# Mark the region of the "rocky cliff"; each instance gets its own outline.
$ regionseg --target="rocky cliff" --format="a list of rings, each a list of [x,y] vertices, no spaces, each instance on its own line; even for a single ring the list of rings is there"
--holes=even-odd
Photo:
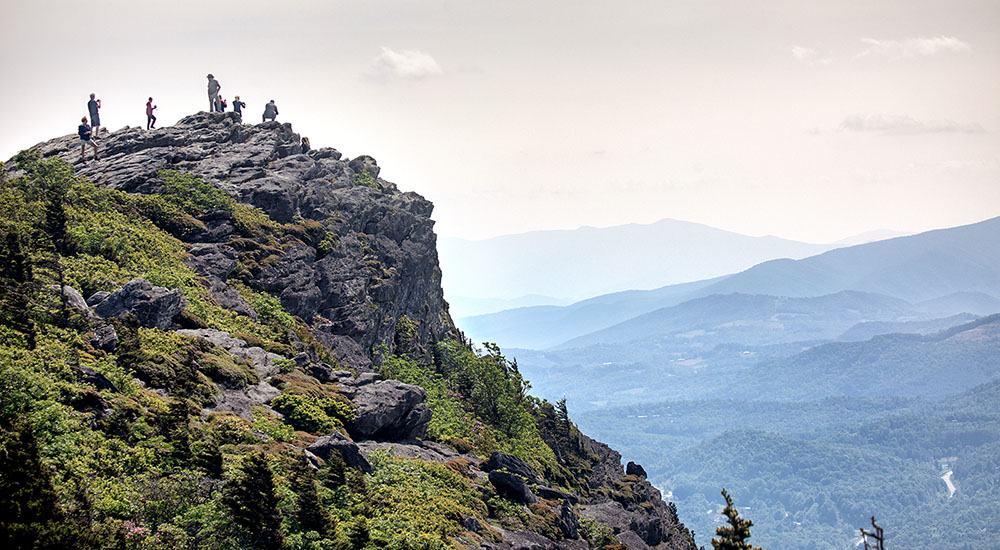
[[[79,140],[69,135],[35,146],[46,157],[55,155],[75,165],[77,172],[94,183],[129,193],[155,194],[164,183],[159,176],[162,169],[189,173],[218,186],[240,201],[255,206],[279,224],[311,219],[322,224],[324,233],[318,243],[278,246],[261,252],[261,243],[249,243],[236,233],[231,216],[225,212],[209,212],[201,217],[202,226],[182,236],[191,245],[189,262],[212,286],[214,295],[232,307],[245,307],[227,293],[226,280],[237,267],[252,266],[250,286],[277,296],[288,312],[309,322],[319,318],[316,334],[344,366],[367,369],[382,345],[392,352],[396,321],[405,315],[416,322],[419,343],[424,347],[455,333],[441,290],[431,203],[414,192],[400,192],[394,184],[379,177],[380,168],[370,155],[346,160],[336,149],[322,148],[301,154],[300,137],[288,123],[241,124],[235,113],[201,113],[183,118],[175,126],[149,131],[132,127],[101,136],[99,161],[79,162]]]
[[[694,550],[690,534],[636,464],[623,469],[620,454],[580,433],[562,410],[530,397],[516,366],[493,348],[481,355],[462,343],[442,295],[430,202],[381,178],[373,157],[346,158],[329,147],[303,153],[290,124],[243,125],[231,114],[198,113],[162,130],[126,129],[102,136],[100,160],[79,161],[79,141],[71,135],[44,143],[0,169],[0,202],[6,210],[1,255],[22,268],[3,268],[0,358],[13,388],[12,406],[0,408],[0,420],[14,435],[0,441],[8,457],[20,452],[32,459],[0,466],[45,481],[36,493],[60,495],[20,510],[57,510],[40,518],[13,514],[10,548],[56,545],[71,532],[78,548],[205,548],[198,540],[218,540],[218,547],[348,549],[413,548]],[[52,426],[52,406],[77,427]],[[102,457],[114,455],[125,465],[108,469]],[[74,433],[72,444],[53,433]],[[53,156],[74,166],[73,176]]]

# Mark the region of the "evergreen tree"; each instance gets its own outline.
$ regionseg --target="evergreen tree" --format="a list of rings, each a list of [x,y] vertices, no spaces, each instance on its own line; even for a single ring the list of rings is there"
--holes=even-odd
[[[41,461],[36,440],[30,426],[25,421],[18,421],[11,427],[6,421],[0,434],[0,547],[13,550],[32,549],[89,548],[93,546],[92,535],[84,527],[66,518],[58,504],[56,493],[51,484],[49,476]]]
[[[290,480],[291,489],[297,496],[296,518],[302,531],[314,531],[325,537],[332,532],[334,526],[331,518],[322,505],[313,472],[304,456],[300,456],[293,464]]]
[[[187,399],[177,398],[170,402],[167,413],[162,420],[163,426],[163,432],[172,447],[171,457],[175,460],[178,466],[183,466],[192,460],[191,444],[190,405]]]
[[[750,528],[753,524],[751,520],[739,518],[738,510],[734,507],[732,498],[724,488],[721,493],[727,504],[723,512],[727,519],[728,525],[717,527],[716,534],[720,537],[710,540],[714,550],[761,550],[760,547],[753,546],[745,540],[751,537]]]
[[[21,245],[19,235],[13,231],[7,231],[0,242],[0,322],[23,334],[28,349],[34,349],[36,342],[36,330],[31,314],[31,287],[33,280],[33,272],[30,259]]]
[[[284,548],[284,542],[280,531],[281,522],[273,475],[264,452],[256,451],[245,457],[227,482],[223,494],[223,502],[229,510],[235,524],[242,529],[242,538],[246,541],[247,547],[262,550],[272,550]]]

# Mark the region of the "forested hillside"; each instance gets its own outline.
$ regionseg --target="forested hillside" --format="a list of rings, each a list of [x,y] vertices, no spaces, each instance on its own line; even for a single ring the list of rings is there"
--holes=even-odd
[[[1000,483],[997,455],[1000,433],[998,381],[993,381],[961,394],[937,400],[890,398],[838,398],[792,403],[729,401],[672,402],[581,414],[581,424],[644,463],[654,481],[676,500],[681,518],[697,533],[711,533],[720,520],[716,486],[723,485],[735,494],[741,511],[754,519],[754,542],[766,548],[847,549],[857,541],[857,530],[874,513],[886,529],[888,547],[962,549],[991,547],[997,534],[996,488]],[[951,495],[944,477],[956,488]]]

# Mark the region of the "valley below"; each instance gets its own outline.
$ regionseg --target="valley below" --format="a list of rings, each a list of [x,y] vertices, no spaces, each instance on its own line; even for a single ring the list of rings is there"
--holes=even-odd
[[[528,307],[472,318],[473,335],[487,338],[492,330],[497,342],[535,342],[534,346],[506,348],[532,386],[532,393],[553,402],[563,399],[583,430],[621,450],[624,458],[642,464],[651,481],[677,505],[679,518],[694,531],[697,544],[705,546],[723,523],[721,489],[733,495],[740,514],[754,521],[752,542],[765,548],[847,550],[860,544],[859,530],[874,515],[886,531],[888,548],[990,548],[999,533],[995,491],[1000,480],[1000,315],[996,315],[1000,259],[997,221],[836,250],[802,260],[765,262],[740,273],[707,281],[600,296],[567,306]],[[953,261],[946,266],[935,260],[947,250]]]

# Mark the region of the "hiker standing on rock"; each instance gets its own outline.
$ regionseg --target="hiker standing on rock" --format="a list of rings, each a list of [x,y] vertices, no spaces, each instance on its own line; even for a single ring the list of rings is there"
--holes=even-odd
[[[266,122],[269,118],[273,122],[279,113],[274,100],[272,99],[266,104],[264,112],[262,118],[262,122]]]
[[[218,99],[221,86],[212,73],[207,74],[208,82],[208,96],[210,104],[210,112],[216,112],[218,109]]]
[[[101,124],[99,116],[99,110],[101,107],[101,100],[95,99],[96,94],[91,92],[88,104],[88,109],[90,117],[90,125],[92,128],[92,138],[97,139],[99,132],[99,128]]]
[[[308,137],[303,136],[301,139],[301,151],[303,154],[308,153],[311,149],[311,145]]]
[[[78,133],[81,143],[81,161],[85,161],[85,150],[88,143],[93,147],[94,153],[94,159],[98,160],[98,148],[96,143],[93,138],[91,126],[87,122],[87,117],[81,117],[81,123],[78,128]]]
[[[238,115],[240,122],[242,122],[242,108],[246,106],[246,104],[240,100],[240,96],[234,96],[233,104],[233,108],[234,112]]]
[[[149,97],[146,105],[147,125],[147,130],[155,127],[156,118],[152,112],[158,107],[152,104],[153,98]]]

